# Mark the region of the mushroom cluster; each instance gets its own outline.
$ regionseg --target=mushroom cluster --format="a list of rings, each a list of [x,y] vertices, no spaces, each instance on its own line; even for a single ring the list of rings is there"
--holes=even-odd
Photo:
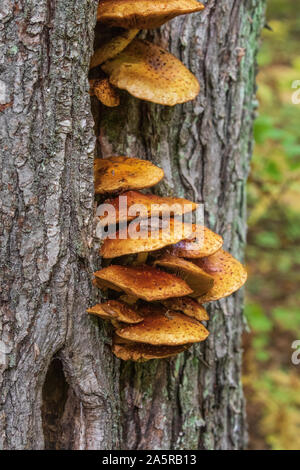
[[[97,194],[110,197],[103,202],[114,209],[114,217],[99,215],[99,224],[107,229],[113,224],[119,228],[113,237],[108,236],[102,242],[100,250],[101,257],[105,260],[109,260],[108,265],[95,273],[94,285],[107,292],[108,300],[89,309],[89,313],[111,322],[115,329],[112,350],[117,357],[124,360],[143,361],[174,356],[188,349],[192,344],[204,341],[210,333],[202,323],[210,319],[202,304],[228,296],[237,290],[245,283],[247,276],[244,266],[222,249],[223,241],[222,237],[205,227],[196,224],[188,223],[178,217],[188,211],[192,212],[197,209],[197,203],[180,198],[161,197],[141,191],[158,183],[164,176],[163,171],[148,161],[121,156],[95,160],[95,189]],[[138,218],[131,210],[136,204],[143,209]],[[126,198],[126,210],[120,210],[120,198]],[[129,235],[133,225],[138,236],[133,237]],[[163,215],[169,211],[168,224],[164,223]],[[152,217],[154,207],[156,217]],[[201,232],[201,237],[196,236]]]
[[[198,80],[179,60],[167,51],[160,47],[147,41],[135,38],[141,29],[148,29],[157,28],[176,16],[197,12],[204,10],[204,5],[196,0],[99,0],[97,19],[100,30],[95,52],[91,60],[90,67],[94,77],[90,79],[90,93],[98,98],[104,105],[112,107],[119,105],[120,100],[118,89],[125,90],[137,98],[164,105],[172,106],[192,100],[198,95],[200,89]]]

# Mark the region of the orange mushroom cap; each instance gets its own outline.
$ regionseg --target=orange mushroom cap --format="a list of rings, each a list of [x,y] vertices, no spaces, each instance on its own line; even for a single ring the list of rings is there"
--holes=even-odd
[[[214,285],[208,292],[202,295],[197,299],[199,303],[203,303],[220,299],[229,296],[243,286],[247,279],[247,272],[243,265],[230,254],[222,249],[210,256],[193,261],[206,272],[214,278]]]
[[[135,38],[139,31],[138,29],[131,29],[120,32],[115,36],[105,41],[100,47],[96,49],[91,59],[90,65],[90,69],[94,68],[100,65],[108,60],[113,58],[125,49],[131,41]]]
[[[122,338],[135,342],[150,344],[158,346],[164,345],[169,346],[175,346],[193,343],[202,341],[206,339],[209,333],[205,327],[199,322],[187,316],[177,312],[169,311],[161,306],[154,306],[148,305],[139,311],[144,317],[143,321],[137,325],[133,325],[116,330],[116,334]]]
[[[128,361],[129,360],[137,362],[145,362],[149,360],[156,359],[163,359],[172,357],[177,355],[183,352],[188,349],[191,345],[175,346],[155,346],[147,344],[128,342],[122,342],[122,339],[117,336],[113,343],[112,351],[115,356],[122,360]]]
[[[150,266],[140,266],[132,267],[126,266],[112,265],[99,271],[95,272],[97,283],[101,288],[110,288],[114,290],[121,291],[147,301],[153,301],[165,299],[173,297],[178,297],[191,294],[192,292],[188,285],[181,279],[168,273],[156,269]]]
[[[123,156],[113,156],[105,159],[95,159],[94,165],[95,179],[95,190],[96,194],[109,194],[132,189],[140,189],[152,187],[160,181],[164,177],[164,173],[162,169],[154,165],[149,161]]]
[[[153,221],[150,219],[145,221],[146,226],[145,227],[139,222],[131,222],[132,227],[125,227],[115,234],[116,238],[108,238],[104,240],[100,250],[100,253],[103,258],[114,258],[126,255],[138,253],[156,251],[166,246],[171,245],[189,236],[192,232],[192,224],[185,224],[175,219],[170,219],[170,223],[163,224],[162,227],[155,228]],[[130,235],[130,228],[132,228],[132,238]]]
[[[142,29],[146,29],[157,28],[173,18],[180,15],[192,13],[200,11],[204,9],[204,5],[195,0],[100,0],[98,8],[97,20],[108,24],[112,26],[117,26],[127,28],[136,27]]]
[[[104,204],[109,204],[113,206],[115,210],[115,217],[109,218],[104,215],[100,217],[103,225],[109,225],[115,223],[117,224],[135,219],[137,216],[135,212],[133,212],[134,206],[142,204],[147,210],[147,217],[154,217],[157,213],[157,217],[162,217],[168,214],[176,216],[180,216],[196,210],[198,206],[198,204],[183,198],[161,197],[151,194],[144,194],[138,191],[128,191],[113,199],[109,199],[104,202]],[[127,210],[123,211],[121,209],[124,199],[122,198],[126,198],[127,204]]]
[[[191,258],[199,258],[212,255],[216,252],[221,248],[223,244],[223,240],[221,236],[215,233],[209,229],[205,227],[198,225],[193,225],[193,231],[198,231],[198,237],[193,240],[183,240],[173,246],[168,248],[168,253],[178,257]]]
[[[112,86],[107,78],[102,78],[100,79],[92,79],[88,82],[90,82],[90,94],[91,96],[95,95],[101,103],[108,107],[115,107],[119,106],[120,102],[120,96],[116,88]]]
[[[186,315],[190,317],[194,318],[199,321],[208,321],[209,319],[208,313],[206,311],[203,306],[199,305],[199,303],[193,299],[189,297],[180,297],[176,298],[173,298],[161,301],[162,304],[168,309],[175,311],[180,311]]]
[[[192,297],[197,297],[207,292],[213,285],[214,281],[213,277],[208,274],[202,269],[200,267],[189,261],[169,254],[165,254],[160,258],[154,261],[154,265],[162,268],[172,273],[185,280],[185,281],[190,287],[193,291]]]
[[[201,89],[197,79],[176,57],[160,47],[147,41],[135,39],[117,56],[113,59],[102,64],[102,68],[109,77],[110,82],[118,88],[125,90],[137,98],[163,105],[173,106],[177,104],[186,102],[195,99]]]
[[[88,313],[96,315],[106,320],[116,320],[123,323],[127,323],[132,324],[140,322],[143,318],[137,312],[131,308],[126,304],[122,302],[114,300],[109,300],[109,301],[96,305],[92,307],[87,310]]]

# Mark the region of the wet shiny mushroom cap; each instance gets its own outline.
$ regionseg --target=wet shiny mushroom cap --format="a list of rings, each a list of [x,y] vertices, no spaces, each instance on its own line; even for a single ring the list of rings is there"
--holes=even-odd
[[[155,222],[150,219],[145,221],[145,227],[139,222],[135,223],[134,220],[129,226],[122,229],[115,234],[115,238],[108,238],[104,240],[100,250],[100,253],[103,258],[114,258],[126,255],[139,253],[155,251],[178,242],[187,237],[192,233],[192,228],[191,224],[185,224],[175,219],[170,219],[170,221],[162,222],[162,226],[159,220],[156,227]]]
[[[200,90],[199,83],[197,79],[176,57],[160,47],[147,41],[135,39],[117,56],[113,59],[102,64],[102,68],[109,77],[110,82],[118,88],[125,90],[137,98],[163,105],[173,106],[177,104],[186,102],[195,99]]]
[[[203,306],[199,305],[199,303],[195,300],[190,297],[179,297],[177,298],[173,298],[161,301],[161,302],[167,309],[175,311],[179,311],[190,317],[194,318],[199,321],[208,321],[209,319],[208,313],[206,311]]]
[[[115,223],[120,223],[133,220],[139,215],[138,210],[138,205],[143,205],[146,210],[146,217],[162,217],[168,214],[172,216],[180,216],[196,210],[198,206],[198,204],[183,198],[162,197],[152,194],[144,194],[138,191],[128,191],[115,198],[106,200],[104,203],[112,205],[115,210],[115,217],[109,218],[104,215],[100,217],[102,225],[109,225]],[[121,209],[125,207],[125,197],[126,199],[126,209]]]
[[[108,288],[119,291],[124,291],[125,293],[150,302],[170,298],[183,296],[191,294],[192,292],[188,285],[181,279],[175,276],[146,265],[133,267],[127,266],[112,265],[108,267],[96,272],[95,275],[98,287],[104,288]]]
[[[93,55],[91,59],[90,66],[90,70],[100,65],[108,60],[113,58],[125,49],[131,41],[135,38],[139,31],[138,29],[132,29],[120,31],[115,35],[102,43],[96,50]]]
[[[197,299],[199,303],[203,303],[220,299],[229,296],[243,286],[247,279],[247,272],[243,265],[230,254],[222,249],[216,253],[208,257],[202,258],[197,260],[193,260],[196,264],[204,270],[214,278],[214,285],[208,292],[202,295]]]
[[[155,346],[147,344],[137,343],[126,341],[116,335],[113,342],[112,352],[113,352],[115,356],[122,360],[128,361],[129,360],[137,362],[145,362],[149,360],[156,359],[162,359],[172,357],[177,355],[183,352],[188,349],[191,345],[175,346]]]
[[[209,229],[203,226],[198,225],[194,225],[192,230],[197,231],[198,236],[195,239],[183,240],[179,242],[175,245],[167,249],[168,253],[175,256],[192,259],[195,259],[212,255],[216,252],[221,248],[223,244],[223,240],[221,236],[215,233]]]
[[[136,28],[145,29],[158,28],[166,22],[177,16],[197,12],[204,9],[204,5],[195,0],[100,0],[97,15],[97,20],[112,26],[118,26],[126,28]]]
[[[137,312],[124,303],[116,300],[107,300],[109,301],[99,304],[97,304],[86,311],[89,313],[98,316],[106,320],[116,320],[123,323],[133,324],[138,323],[143,319]]]
[[[96,158],[94,164],[95,188],[95,194],[110,194],[133,189],[140,189],[152,187],[160,181],[164,177],[164,173],[162,169],[154,165],[148,161],[135,158],[131,158],[124,156],[113,156],[103,159]]]
[[[207,337],[209,333],[205,327],[199,322],[183,314],[166,309],[162,306],[154,306],[148,305],[138,311],[145,319],[137,325],[133,325],[116,330],[116,334],[122,338],[135,342],[150,344],[158,346],[164,345],[167,346],[175,346],[204,341]]]
[[[115,107],[119,106],[120,102],[120,96],[116,88],[112,86],[107,78],[103,78],[99,79],[94,79],[90,80],[90,96],[96,96],[101,103],[108,107]]]
[[[154,261],[154,265],[170,272],[185,280],[185,281],[190,287],[193,291],[192,297],[197,297],[207,292],[213,285],[214,281],[213,277],[206,273],[203,269],[191,262],[183,258],[178,257],[168,254],[166,254]]]

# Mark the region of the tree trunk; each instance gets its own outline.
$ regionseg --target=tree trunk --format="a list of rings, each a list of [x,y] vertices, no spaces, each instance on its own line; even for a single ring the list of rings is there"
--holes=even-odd
[[[240,449],[245,446],[246,432],[243,395],[240,381],[241,355],[240,341],[243,325],[241,293],[210,305],[209,340],[174,359],[137,364],[120,362],[110,353],[111,329],[104,322],[88,317],[85,310],[99,299],[99,293],[91,284],[92,272],[101,265],[93,238],[94,199],[93,188],[93,162],[95,141],[87,77],[90,56],[92,52],[97,3],[93,0],[3,0],[0,7],[1,29],[0,102],[1,176],[1,258],[0,397],[0,449]],[[121,107],[113,109],[104,108],[93,100],[92,105],[96,131],[98,156],[121,154],[149,159],[164,169],[166,178],[155,190],[162,195],[186,196],[205,204],[206,224],[224,237],[226,249],[241,259],[246,237],[245,209],[246,205],[245,188],[252,146],[252,124],[254,112],[255,60],[259,33],[263,23],[264,0],[207,0],[205,13],[175,19],[156,32],[148,32],[148,37],[173,52],[200,78],[201,92],[196,101],[170,108],[138,101],[123,93]]]

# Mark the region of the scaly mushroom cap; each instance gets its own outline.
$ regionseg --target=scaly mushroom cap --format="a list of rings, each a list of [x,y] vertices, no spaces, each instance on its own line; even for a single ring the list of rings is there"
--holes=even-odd
[[[193,291],[192,297],[197,297],[207,292],[213,286],[214,282],[213,277],[208,274],[202,269],[191,262],[181,258],[167,254],[164,255],[164,256],[154,261],[154,265],[162,268],[170,272],[183,279],[190,287]]]
[[[177,298],[173,298],[162,301],[161,302],[166,308],[175,311],[180,311],[186,315],[190,317],[194,318],[199,321],[208,321],[209,319],[208,313],[206,311],[201,305],[193,299],[189,297],[181,297]]]
[[[247,273],[243,265],[230,254],[222,249],[211,256],[203,258],[197,260],[193,260],[196,264],[204,270],[214,278],[214,285],[209,291],[201,296],[197,299],[199,303],[203,303],[220,299],[228,296],[243,286],[247,279]]]
[[[199,230],[199,236],[194,240],[184,240],[171,247],[168,248],[168,253],[175,256],[186,258],[199,258],[209,256],[215,253],[221,248],[223,244],[223,240],[221,236],[213,232],[207,228],[198,225],[194,225],[192,230]]]
[[[113,217],[110,219],[104,215],[100,217],[100,221],[104,221],[102,225],[109,225],[115,223],[117,224],[135,219],[137,216],[135,212],[133,212],[133,206],[141,204],[147,209],[147,217],[155,216],[160,217],[169,214],[172,216],[180,216],[191,212],[197,209],[198,204],[182,198],[162,197],[151,194],[146,194],[136,191],[129,191],[113,199],[108,199],[103,203],[112,205],[115,209],[116,219]],[[119,210],[123,203],[121,199],[125,197],[127,198],[127,211]]]
[[[106,320],[116,320],[123,323],[133,324],[138,323],[144,319],[140,315],[126,304],[119,301],[113,300],[108,301],[94,306],[87,310],[88,313],[96,315]]]
[[[199,322],[187,316],[177,312],[169,311],[161,306],[149,306],[140,309],[140,313],[145,317],[141,323],[116,330],[116,334],[122,338],[127,339],[134,342],[150,344],[158,346],[164,345],[169,346],[175,346],[193,343],[202,341],[206,339],[209,333],[205,327]]]
[[[112,86],[107,78],[100,79],[94,79],[90,80],[90,94],[91,96],[95,95],[101,103],[108,107],[115,107],[119,106],[120,102],[120,96],[116,88]]]
[[[158,28],[159,27],[176,16],[197,12],[204,9],[204,5],[195,0],[100,0],[98,8],[97,20],[108,24],[112,26],[117,26],[127,28],[136,27],[142,29]]]
[[[156,269],[150,266],[142,266],[132,267],[126,266],[112,265],[108,267],[96,272],[97,285],[103,288],[108,288],[119,291],[123,291],[128,294],[150,302],[151,301],[161,300],[173,297],[178,297],[191,294],[192,292],[188,285],[181,279],[168,273]]]
[[[95,159],[94,165],[95,179],[95,194],[110,194],[122,191],[126,191],[132,189],[140,189],[152,187],[160,181],[164,177],[164,173],[162,169],[154,165],[149,161],[123,156],[114,156],[104,159]]]
[[[118,88],[126,90],[132,95],[140,99],[164,105],[172,106],[195,99],[200,90],[199,82],[195,76],[174,56],[162,48],[147,41],[135,39],[129,46],[113,59],[103,64],[102,68],[107,74],[111,83]]]
[[[99,47],[94,53],[91,59],[90,69],[94,68],[100,65],[110,59],[111,59],[124,50],[133,39],[135,38],[139,31],[138,29],[131,29],[129,30],[125,30],[122,32],[118,33],[118,35],[110,39]]]
[[[120,359],[125,361],[129,360],[137,362],[145,362],[152,359],[162,359],[172,357],[177,355],[183,352],[189,348],[189,345],[177,346],[155,346],[147,344],[128,342],[123,340],[117,336],[115,336],[113,344],[112,351],[116,357]]]
[[[139,222],[131,222],[132,225],[124,228],[117,232],[115,240],[108,238],[104,240],[100,250],[100,253],[103,258],[114,258],[126,255],[159,250],[164,247],[176,243],[181,240],[188,237],[192,232],[192,224],[185,224],[175,219],[170,219],[170,224],[167,222],[165,227],[154,229],[154,227],[148,228],[144,228]],[[130,238],[130,227],[133,229],[134,238]],[[146,221],[149,227],[152,219]],[[134,232],[136,232],[139,239],[135,236]]]

